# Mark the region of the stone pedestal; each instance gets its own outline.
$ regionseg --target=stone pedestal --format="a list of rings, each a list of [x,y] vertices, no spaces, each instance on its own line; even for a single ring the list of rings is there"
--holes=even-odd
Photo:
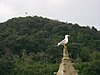
[[[78,75],[77,71],[75,70],[71,61],[69,57],[68,51],[67,50],[67,46],[64,46],[63,53],[63,57],[61,61],[61,64],[60,64],[58,72],[57,71],[56,75]]]

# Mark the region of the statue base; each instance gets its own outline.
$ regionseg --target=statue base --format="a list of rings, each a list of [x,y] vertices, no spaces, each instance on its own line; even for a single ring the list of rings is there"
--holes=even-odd
[[[61,64],[60,64],[58,72],[56,72],[55,71],[56,75],[78,75],[77,71],[74,69],[73,64],[70,59],[68,54],[67,47],[68,46],[64,46],[63,53],[63,57],[61,61]]]

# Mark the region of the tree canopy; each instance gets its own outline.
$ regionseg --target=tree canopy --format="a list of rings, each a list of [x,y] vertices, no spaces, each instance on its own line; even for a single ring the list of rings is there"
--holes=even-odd
[[[58,70],[58,64],[59,64],[62,57],[62,46],[58,47],[55,47],[55,45],[64,38],[64,35],[69,34],[70,36],[69,38],[68,49],[70,56],[74,63],[76,68],[79,69],[79,75],[99,75],[100,69],[100,45],[100,31],[99,31],[94,27],[90,28],[89,26],[85,27],[84,26],[80,26],[77,24],[76,24],[61,22],[57,20],[53,20],[46,18],[36,16],[32,17],[30,16],[26,16],[28,17],[22,17],[9,19],[9,20],[3,23],[0,23],[0,74],[3,75],[41,75],[39,74],[46,75],[53,75],[53,72]]]

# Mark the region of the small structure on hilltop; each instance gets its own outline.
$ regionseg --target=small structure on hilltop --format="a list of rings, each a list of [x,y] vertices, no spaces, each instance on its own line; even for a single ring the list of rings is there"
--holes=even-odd
[[[60,64],[58,72],[56,72],[56,75],[78,75],[77,70],[76,71],[74,67],[73,66],[73,62],[72,64],[70,57],[69,59],[69,54],[68,53],[66,44],[68,43],[68,35],[66,36],[65,34],[65,39],[58,43],[58,47],[60,45],[64,45],[63,53],[63,57],[61,61],[61,64]]]

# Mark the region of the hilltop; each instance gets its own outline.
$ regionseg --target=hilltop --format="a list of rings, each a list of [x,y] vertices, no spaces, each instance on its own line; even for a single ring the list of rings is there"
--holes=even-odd
[[[64,38],[64,35],[68,34],[70,35],[69,39],[68,48],[70,55],[70,57],[76,65],[75,65],[80,71],[80,75],[84,74],[85,75],[99,75],[100,69],[100,46],[100,31],[99,31],[94,27],[90,28],[89,26],[85,27],[75,24],[65,22],[61,22],[57,20],[53,20],[46,18],[36,16],[32,17],[30,16],[26,16],[28,17],[22,17],[9,19],[9,20],[3,23],[0,23],[0,65],[0,74],[5,75],[16,75],[20,75],[19,72],[23,72],[22,73],[21,75],[41,75],[39,74],[46,75],[51,75],[53,71],[57,70],[57,66],[61,59],[62,53],[62,46],[58,47],[55,47],[56,44]],[[47,67],[46,68],[39,64],[44,63],[46,63],[43,65]],[[2,72],[5,71],[10,68],[12,68],[11,69],[5,73],[6,72]],[[3,63],[8,64],[6,65],[2,65]],[[41,69],[40,69],[37,67],[42,67]],[[45,70],[48,69],[48,70],[46,73]],[[9,64],[13,66],[11,67],[9,65]],[[8,65],[8,66],[6,69],[5,67]],[[27,63],[26,67],[24,64],[26,64]],[[35,72],[34,69],[34,68],[36,68]],[[43,68],[45,69],[43,71],[42,68]],[[21,62],[23,62],[23,64],[22,64]],[[31,69],[29,67],[30,65]],[[4,70],[1,69],[4,68]],[[40,70],[39,71],[39,72],[36,71]],[[42,71],[43,73],[40,72]],[[29,74],[24,74],[27,73]]]

